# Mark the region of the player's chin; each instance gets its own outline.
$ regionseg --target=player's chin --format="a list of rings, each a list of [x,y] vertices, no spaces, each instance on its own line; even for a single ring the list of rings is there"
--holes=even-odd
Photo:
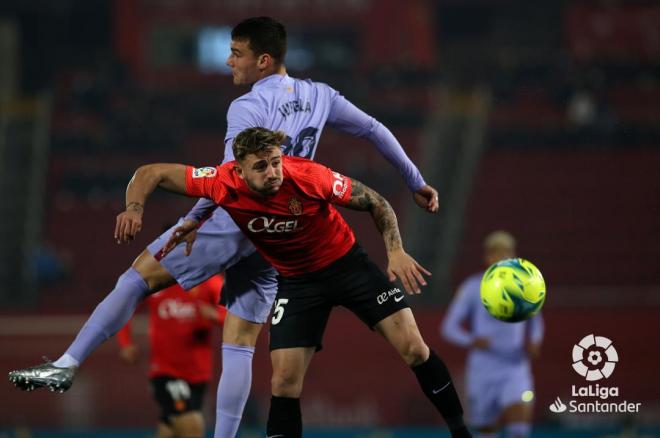
[[[277,194],[281,186],[281,183],[275,183],[277,184],[269,185],[264,187],[263,192],[266,195],[272,195]]]

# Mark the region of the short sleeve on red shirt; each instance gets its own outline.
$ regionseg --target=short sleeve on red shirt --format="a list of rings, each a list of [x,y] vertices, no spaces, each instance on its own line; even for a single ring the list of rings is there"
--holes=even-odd
[[[217,203],[223,198],[223,194],[227,192],[221,182],[221,175],[224,170],[222,166],[212,167],[203,167],[195,168],[191,166],[186,166],[186,194],[195,197],[200,197],[209,198]]]
[[[335,204],[342,205],[346,205],[350,200],[352,190],[351,179],[322,165],[307,159],[286,157],[287,160],[296,161],[296,166],[290,166],[289,171],[294,176],[297,183],[302,190],[309,196]]]

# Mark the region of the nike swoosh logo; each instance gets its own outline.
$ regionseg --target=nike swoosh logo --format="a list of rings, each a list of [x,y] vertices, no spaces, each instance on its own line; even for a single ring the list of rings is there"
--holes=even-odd
[[[281,434],[277,434],[279,435],[275,435],[267,436],[267,438],[272,438],[285,437],[285,435]]]
[[[449,382],[441,388],[436,390],[432,390],[432,392],[433,394],[437,394],[448,387],[451,383],[452,382]]]
[[[404,297],[404,295],[401,295],[397,297],[394,297],[394,301],[396,302],[400,302]]]

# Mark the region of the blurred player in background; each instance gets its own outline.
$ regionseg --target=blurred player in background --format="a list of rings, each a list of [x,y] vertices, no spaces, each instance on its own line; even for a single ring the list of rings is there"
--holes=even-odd
[[[161,414],[157,428],[157,438],[200,438],[204,436],[204,421],[202,413],[202,407],[207,385],[212,376],[212,328],[223,323],[226,315],[226,308],[218,304],[223,281],[221,276],[217,275],[186,292],[176,284],[150,296],[143,302],[148,306],[150,348],[149,375],[153,395],[161,410]],[[120,347],[120,357],[129,364],[137,363],[139,351],[132,339],[131,328],[131,320],[117,334]]]
[[[173,230],[164,233],[141,253],[131,267],[119,278],[114,290],[99,304],[67,351],[57,361],[11,372],[9,379],[22,389],[45,387],[61,391],[67,390],[71,385],[78,367],[97,347],[120,329],[131,316],[138,302],[148,295],[178,282],[186,291],[220,271],[225,273],[225,296],[228,312],[223,331],[222,363],[223,370],[218,389],[216,437],[235,437],[250,390],[252,374],[252,360],[258,335],[270,312],[277,288],[276,271],[261,257],[224,210],[207,200],[201,200],[183,221],[189,232],[190,241],[176,247],[165,256],[162,250]],[[387,128],[351,103],[338,92],[326,84],[293,78],[287,75],[284,61],[287,45],[285,27],[270,17],[257,17],[244,20],[232,29],[231,54],[226,62],[232,69],[234,85],[252,85],[251,91],[233,101],[227,112],[227,130],[225,141],[224,162],[233,160],[232,143],[237,134],[247,128],[260,126],[285,132],[287,136],[282,146],[283,154],[313,158],[323,129],[326,124],[350,135],[369,140],[384,158],[392,164],[403,177],[417,204],[431,213],[438,212],[438,192],[426,183],[397,140]],[[195,250],[191,252],[193,238]]]
[[[390,343],[415,375],[423,392],[443,417],[454,438],[472,437],[463,422],[463,410],[446,365],[424,342],[403,292],[392,282],[399,278],[408,294],[420,294],[420,285],[426,285],[424,274],[431,275],[405,252],[394,211],[382,196],[359,182],[341,175],[324,166],[302,158],[282,156],[281,146],[286,134],[262,128],[250,128],[243,131],[234,139],[233,150],[237,160],[217,167],[194,168],[178,164],[156,164],[144,166],[137,170],[126,189],[126,205],[143,205],[156,187],[191,196],[208,198],[224,208],[259,251],[278,271],[278,290],[270,331],[271,360],[273,367],[271,404],[267,429],[268,437],[297,438],[302,437],[302,420],[300,400],[305,373],[315,352],[320,350],[327,321],[334,306],[344,306]],[[383,238],[388,258],[387,276],[372,262],[357,243],[353,232],[332,204],[370,213]],[[122,241],[131,240],[142,227],[142,212],[129,208],[117,218],[115,237]]]
[[[516,323],[501,322],[488,314],[480,299],[481,272],[473,275],[463,282],[449,307],[441,328],[442,336],[451,343],[469,349],[466,368],[466,386],[470,423],[478,432],[477,438],[493,438],[498,436],[498,431],[503,425],[509,438],[526,438],[531,435],[533,382],[529,360],[538,356],[543,336],[543,321],[540,314],[527,321]],[[515,257],[516,242],[512,235],[504,231],[495,231],[488,235],[484,242],[484,261],[487,267],[500,260]],[[468,330],[463,327],[464,321],[469,326]]]
[[[224,306],[218,305],[223,282],[221,275],[216,275],[187,292],[176,284],[150,296],[143,302],[148,306],[150,349],[149,375],[153,395],[161,410],[160,420],[157,427],[157,438],[195,438],[204,436],[204,420],[202,414],[202,407],[207,385],[212,376],[212,328],[224,322],[226,314]],[[132,339],[131,330],[131,320],[117,333],[120,346],[120,357],[128,363],[133,364],[137,362],[139,352]]]

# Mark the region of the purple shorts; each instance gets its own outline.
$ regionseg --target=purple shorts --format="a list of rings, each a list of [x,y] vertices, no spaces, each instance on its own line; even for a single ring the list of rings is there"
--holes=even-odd
[[[213,214],[199,229],[190,256],[184,256],[185,244],[180,244],[160,260],[160,264],[169,272],[184,289],[188,290],[218,273],[225,273],[225,278],[223,292],[228,311],[233,314],[250,322],[265,323],[270,312],[277,290],[277,271],[262,258],[250,241],[246,238],[225,210],[217,208]],[[179,222],[156,239],[147,248],[152,255],[156,255],[166,243],[174,230],[182,221],[180,218]]]
[[[534,391],[534,386],[529,364],[525,362],[515,366],[501,368],[494,371],[485,369],[481,367],[468,367],[466,371],[466,387],[470,424],[474,427],[483,427],[496,424],[504,409],[515,404],[522,403],[522,396],[525,391]]]

